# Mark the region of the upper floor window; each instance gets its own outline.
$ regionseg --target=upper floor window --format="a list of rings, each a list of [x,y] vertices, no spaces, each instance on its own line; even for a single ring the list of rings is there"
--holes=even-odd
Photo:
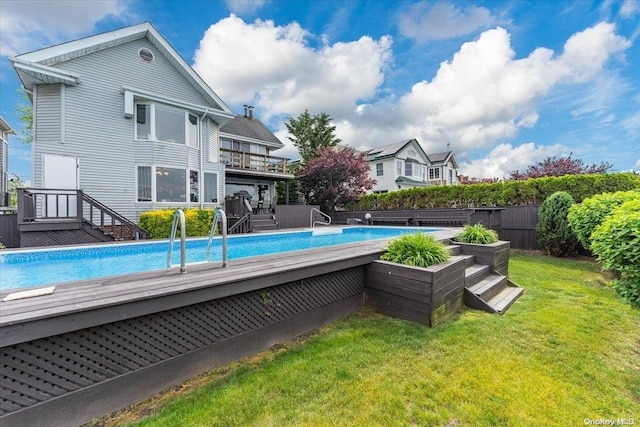
[[[142,103],[136,105],[136,138],[150,140],[185,144],[195,148],[198,148],[198,117],[186,111],[164,105],[152,103]]]
[[[376,172],[377,176],[383,176],[383,163],[377,163],[376,166]]]
[[[432,180],[440,179],[440,168],[429,168],[429,179]]]
[[[406,163],[405,161],[405,176],[409,177],[413,176],[413,162],[411,162],[407,161]]]

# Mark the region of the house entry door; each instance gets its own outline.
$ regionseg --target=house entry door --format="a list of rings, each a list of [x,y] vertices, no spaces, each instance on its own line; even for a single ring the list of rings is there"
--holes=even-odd
[[[45,154],[43,157],[43,185],[45,189],[51,189],[54,194],[46,195],[46,203],[44,203],[43,213],[50,218],[68,218],[77,216],[77,194],[73,192],[54,191],[57,190],[77,190],[79,182],[78,177],[79,163],[78,158],[65,156]],[[68,193],[61,196],[60,193]]]

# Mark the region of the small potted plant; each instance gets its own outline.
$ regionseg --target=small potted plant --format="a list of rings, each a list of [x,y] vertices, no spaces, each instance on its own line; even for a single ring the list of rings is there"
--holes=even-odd
[[[446,245],[427,234],[417,233],[404,235],[389,242],[386,251],[379,260],[373,262],[365,268],[365,287],[368,304],[384,314],[418,322],[432,327],[444,321],[463,306],[464,274],[464,263],[452,258]]]

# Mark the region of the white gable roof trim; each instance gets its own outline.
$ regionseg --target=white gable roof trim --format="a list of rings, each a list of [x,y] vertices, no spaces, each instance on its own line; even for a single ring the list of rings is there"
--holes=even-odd
[[[47,71],[52,74],[61,72],[48,66],[70,60],[94,52],[116,46],[146,37],[179,71],[182,75],[194,85],[204,97],[214,105],[218,105],[223,112],[231,113],[230,109],[178,53],[160,34],[149,21],[136,25],[68,42],[9,58],[26,88],[39,81],[33,81],[28,78],[28,74],[21,73],[20,69],[28,65],[40,67],[40,72]],[[39,83],[49,83],[46,79]],[[54,82],[70,84],[64,81]],[[20,64],[18,69],[15,64]],[[79,82],[77,78],[75,85]]]

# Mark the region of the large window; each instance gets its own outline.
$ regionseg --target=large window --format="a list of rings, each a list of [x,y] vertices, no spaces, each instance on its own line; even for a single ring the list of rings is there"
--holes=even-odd
[[[156,202],[186,202],[186,170],[182,169],[162,167],[156,167]]]
[[[199,175],[197,171],[189,171],[186,169],[155,166],[137,166],[137,201],[142,202],[154,202],[175,203],[198,202],[200,193],[199,180]]]
[[[197,149],[198,145],[198,117],[186,111],[163,105],[152,103],[142,103],[136,105],[136,138],[182,144],[186,144]]]
[[[377,176],[383,176],[383,163],[377,163],[376,166],[376,170]]]

